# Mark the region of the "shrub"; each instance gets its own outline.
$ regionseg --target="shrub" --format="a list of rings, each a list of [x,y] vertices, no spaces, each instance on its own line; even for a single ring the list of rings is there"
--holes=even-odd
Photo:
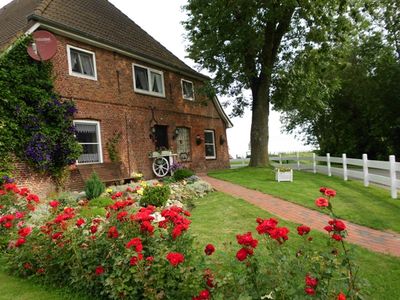
[[[105,190],[105,186],[101,181],[97,174],[98,173],[93,172],[90,178],[85,183],[85,191],[86,197],[90,200],[94,198],[99,197]]]
[[[175,180],[179,181],[192,176],[194,175],[194,172],[192,170],[184,168],[183,168],[175,171],[173,177],[174,175]]]
[[[154,205],[152,206],[160,207],[164,206],[167,201],[169,197],[171,192],[169,186],[165,185],[159,185],[155,186],[146,186],[144,189],[142,198],[140,200],[140,205],[143,206]]]
[[[113,200],[108,197],[98,197],[93,199],[89,202],[89,206],[92,207],[100,207],[105,208],[114,203]]]

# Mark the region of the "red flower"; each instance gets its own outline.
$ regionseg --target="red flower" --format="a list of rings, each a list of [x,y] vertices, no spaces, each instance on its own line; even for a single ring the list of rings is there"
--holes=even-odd
[[[95,272],[96,275],[99,276],[105,272],[104,268],[102,267],[104,266],[97,266]]]
[[[322,187],[318,190],[322,193],[326,193],[325,192],[327,188],[326,187]]]
[[[146,261],[149,263],[147,264],[151,264],[154,260],[154,257],[152,256],[150,256],[146,258]]]
[[[318,279],[316,278],[310,277],[308,273],[305,278],[306,286],[308,286],[314,288],[316,287],[318,283]]]
[[[21,228],[18,232],[18,233],[21,237],[25,237],[29,235],[32,231],[32,228],[30,227],[24,227],[26,228]]]
[[[90,226],[90,231],[93,235],[94,234],[97,232],[98,228],[99,227],[95,225],[91,225],[93,226]]]
[[[320,197],[315,200],[315,204],[319,207],[327,207],[329,206],[329,202],[326,198]]]
[[[324,192],[325,195],[329,197],[334,197],[336,195],[336,191],[331,189],[326,188]]]
[[[334,220],[333,225],[333,227],[335,231],[340,231],[338,232],[345,230],[346,228],[346,226],[342,221],[338,220]]]
[[[119,234],[117,228],[114,226],[110,227],[110,228],[108,232],[108,237],[111,238],[118,238]]]
[[[24,187],[25,188],[21,188],[19,192],[19,195],[24,197],[28,195],[30,192],[28,188]]]
[[[57,232],[53,234],[52,237],[53,240],[61,239],[63,237],[63,233],[61,232]]]
[[[204,251],[206,255],[212,255],[213,253],[214,251],[215,253],[215,247],[211,244],[207,244]]]
[[[77,218],[76,225],[77,227],[81,227],[84,223],[85,225],[85,220],[81,218],[79,218],[78,220]]]
[[[346,295],[341,292],[340,292],[337,297],[337,300],[346,300]]]
[[[259,224],[256,229],[259,234],[271,233],[271,230],[275,229],[278,222],[277,220],[273,218],[262,220],[261,218],[257,218],[257,223],[259,223]]]
[[[135,247],[135,250],[136,252],[140,252],[144,249],[143,248],[142,242],[140,238],[137,237],[132,239],[126,244],[126,248],[129,249],[132,247]]]
[[[288,240],[288,236],[289,230],[285,227],[280,227],[273,229],[270,233],[270,237],[273,239],[277,240],[280,244],[284,243],[282,242]]]
[[[207,290],[202,290],[199,294],[198,296],[192,298],[192,300],[209,300],[210,298],[210,292]]]
[[[242,248],[237,252],[236,257],[239,261],[243,261],[247,258],[248,254],[248,251],[244,248]]]
[[[180,263],[184,262],[184,255],[180,253],[176,252],[171,252],[167,254],[166,258],[170,263],[171,265],[176,266]]]
[[[22,237],[21,237],[19,238],[18,238],[15,244],[15,247],[19,247],[25,243],[26,241],[26,239]]]
[[[137,265],[139,261],[143,260],[143,254],[139,253],[138,252],[138,256],[133,256],[130,260],[130,264],[131,266],[135,266]]]
[[[23,268],[27,270],[32,269],[32,265],[29,263],[27,262],[23,264]]]
[[[60,204],[61,203],[55,200],[51,201],[50,200],[49,205],[53,208],[55,208],[59,206]]]
[[[311,287],[307,287],[306,286],[305,291],[308,295],[315,295],[316,294],[315,290]]]
[[[309,233],[311,229],[309,229],[311,228],[305,225],[302,225],[297,227],[298,234],[302,236]]]
[[[256,248],[258,244],[258,240],[254,239],[253,238],[251,232],[248,232],[242,235],[238,235],[236,236],[237,240],[240,245],[249,246],[253,248]]]
[[[324,227],[325,230],[329,232],[333,231],[333,227],[334,226],[328,225]]]
[[[121,211],[123,212],[119,212],[117,216],[117,219],[121,222],[126,221],[126,216],[127,218],[128,212],[126,211]]]
[[[20,219],[24,218],[24,213],[22,212],[16,212],[15,214],[15,218]]]
[[[333,234],[332,237],[334,239],[337,241],[341,241],[342,240],[342,236],[338,234]]]
[[[35,201],[33,202],[38,203],[40,201],[38,196],[34,194],[29,194],[26,199],[28,202]]]
[[[6,193],[6,191],[0,189],[0,196],[3,195],[7,194]]]

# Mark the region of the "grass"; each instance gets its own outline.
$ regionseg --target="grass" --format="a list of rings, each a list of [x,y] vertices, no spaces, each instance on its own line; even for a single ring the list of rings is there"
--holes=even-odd
[[[211,172],[209,175],[216,178],[229,181],[251,189],[257,190],[301,205],[316,210],[326,213],[326,210],[318,209],[314,202],[316,198],[320,196],[319,189],[322,185],[333,189],[337,191],[337,195],[333,200],[335,212],[339,218],[376,229],[400,232],[400,200],[391,198],[388,190],[376,186],[364,187],[361,182],[352,180],[346,181],[337,177],[329,177],[325,175],[294,171],[294,182],[277,182],[273,179],[275,175],[273,169],[269,168],[256,168],[247,167],[243,168]]]
[[[252,231],[255,237],[257,235],[255,230],[256,224],[255,220],[257,217],[268,218],[272,216],[263,210],[240,199],[237,199],[222,193],[214,193],[195,201],[196,207],[192,212],[192,219],[191,232],[196,235],[196,248],[203,249],[205,244],[212,243],[215,245],[217,250],[215,254],[222,264],[234,256],[238,248],[235,238],[236,234]],[[380,254],[374,253],[357,246],[354,246],[356,261],[360,268],[360,276],[368,280],[370,285],[365,288],[366,299],[398,299],[400,292],[400,286],[398,283],[400,279],[400,259]],[[288,227],[290,231],[288,245],[295,250],[300,241],[295,228],[298,225],[280,220],[280,224]],[[322,246],[325,242],[324,233],[312,232],[314,239],[312,242]],[[227,247],[225,242],[231,242],[234,244]]]

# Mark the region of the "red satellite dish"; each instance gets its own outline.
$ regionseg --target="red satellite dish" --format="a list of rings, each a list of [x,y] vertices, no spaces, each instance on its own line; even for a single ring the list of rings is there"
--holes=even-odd
[[[27,50],[29,55],[34,59],[40,61],[45,61],[51,59],[55,54],[57,50],[57,41],[54,35],[47,31],[35,31],[32,35],[33,41]]]

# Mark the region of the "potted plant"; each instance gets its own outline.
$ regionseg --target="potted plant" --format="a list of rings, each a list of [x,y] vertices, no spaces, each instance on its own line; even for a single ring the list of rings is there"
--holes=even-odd
[[[291,168],[283,167],[277,167],[279,168],[275,168],[275,180],[279,182],[284,181],[288,181],[292,182],[293,180],[293,171]]]

